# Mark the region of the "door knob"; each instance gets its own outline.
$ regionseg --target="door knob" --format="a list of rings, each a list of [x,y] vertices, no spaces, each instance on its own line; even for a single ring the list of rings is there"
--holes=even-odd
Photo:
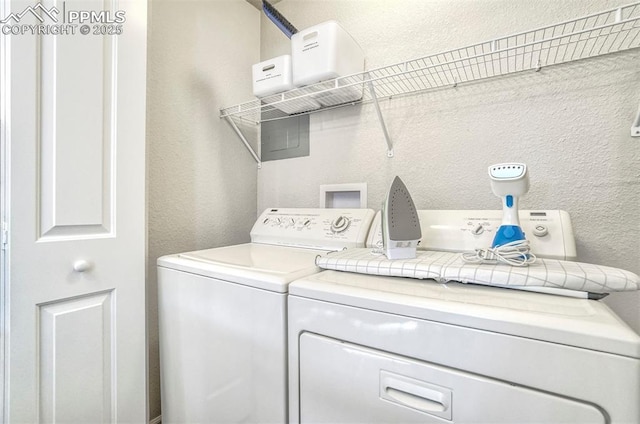
[[[79,259],[81,260],[77,260],[73,263],[73,267],[74,271],[79,272],[84,272],[90,269],[92,266],[91,262],[88,261],[83,259]]]

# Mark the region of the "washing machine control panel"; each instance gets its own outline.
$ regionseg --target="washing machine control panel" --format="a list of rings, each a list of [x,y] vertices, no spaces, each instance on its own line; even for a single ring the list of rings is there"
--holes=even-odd
[[[496,232],[502,222],[502,211],[496,210],[419,210],[418,214],[422,232],[422,238],[419,244],[420,250],[472,251],[477,248],[485,248],[491,246]],[[568,212],[557,210],[520,210],[519,215],[520,223],[526,237],[530,241],[531,251],[540,257],[567,260],[576,260],[575,240]],[[374,247],[382,244],[381,221],[379,213],[374,220],[367,242],[367,246]]]
[[[326,250],[337,250],[349,247],[365,247],[367,234],[376,213],[370,209],[305,209],[283,208],[269,208],[262,213],[256,222],[251,232],[251,240],[255,243],[273,244],[294,247],[316,248]]]

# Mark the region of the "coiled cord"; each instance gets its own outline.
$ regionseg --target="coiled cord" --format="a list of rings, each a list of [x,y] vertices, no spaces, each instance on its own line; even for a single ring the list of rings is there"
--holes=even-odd
[[[519,267],[528,266],[536,261],[536,256],[530,252],[529,240],[516,240],[494,248],[475,249],[475,252],[462,253],[462,258],[465,262],[472,263],[498,263],[500,262]]]

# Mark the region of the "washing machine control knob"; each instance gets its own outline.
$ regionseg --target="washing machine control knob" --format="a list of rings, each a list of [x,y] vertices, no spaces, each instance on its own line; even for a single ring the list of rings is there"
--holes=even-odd
[[[340,216],[334,220],[331,224],[331,230],[335,233],[340,233],[344,231],[350,226],[351,222],[349,218],[344,216]]]

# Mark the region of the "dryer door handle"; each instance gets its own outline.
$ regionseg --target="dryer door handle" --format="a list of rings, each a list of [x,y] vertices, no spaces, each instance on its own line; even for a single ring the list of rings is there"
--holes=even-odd
[[[412,408],[420,410],[424,412],[442,412],[446,410],[447,406],[439,399],[431,399],[422,395],[418,395],[407,391],[396,389],[391,387],[387,387],[386,390],[387,395],[395,400],[399,403],[403,404]],[[442,394],[435,392],[436,398],[441,398]]]
[[[381,371],[380,380],[380,394],[383,399],[389,400],[395,403],[430,414],[450,419],[451,415],[451,390],[443,387],[397,374],[390,373],[386,371]]]

